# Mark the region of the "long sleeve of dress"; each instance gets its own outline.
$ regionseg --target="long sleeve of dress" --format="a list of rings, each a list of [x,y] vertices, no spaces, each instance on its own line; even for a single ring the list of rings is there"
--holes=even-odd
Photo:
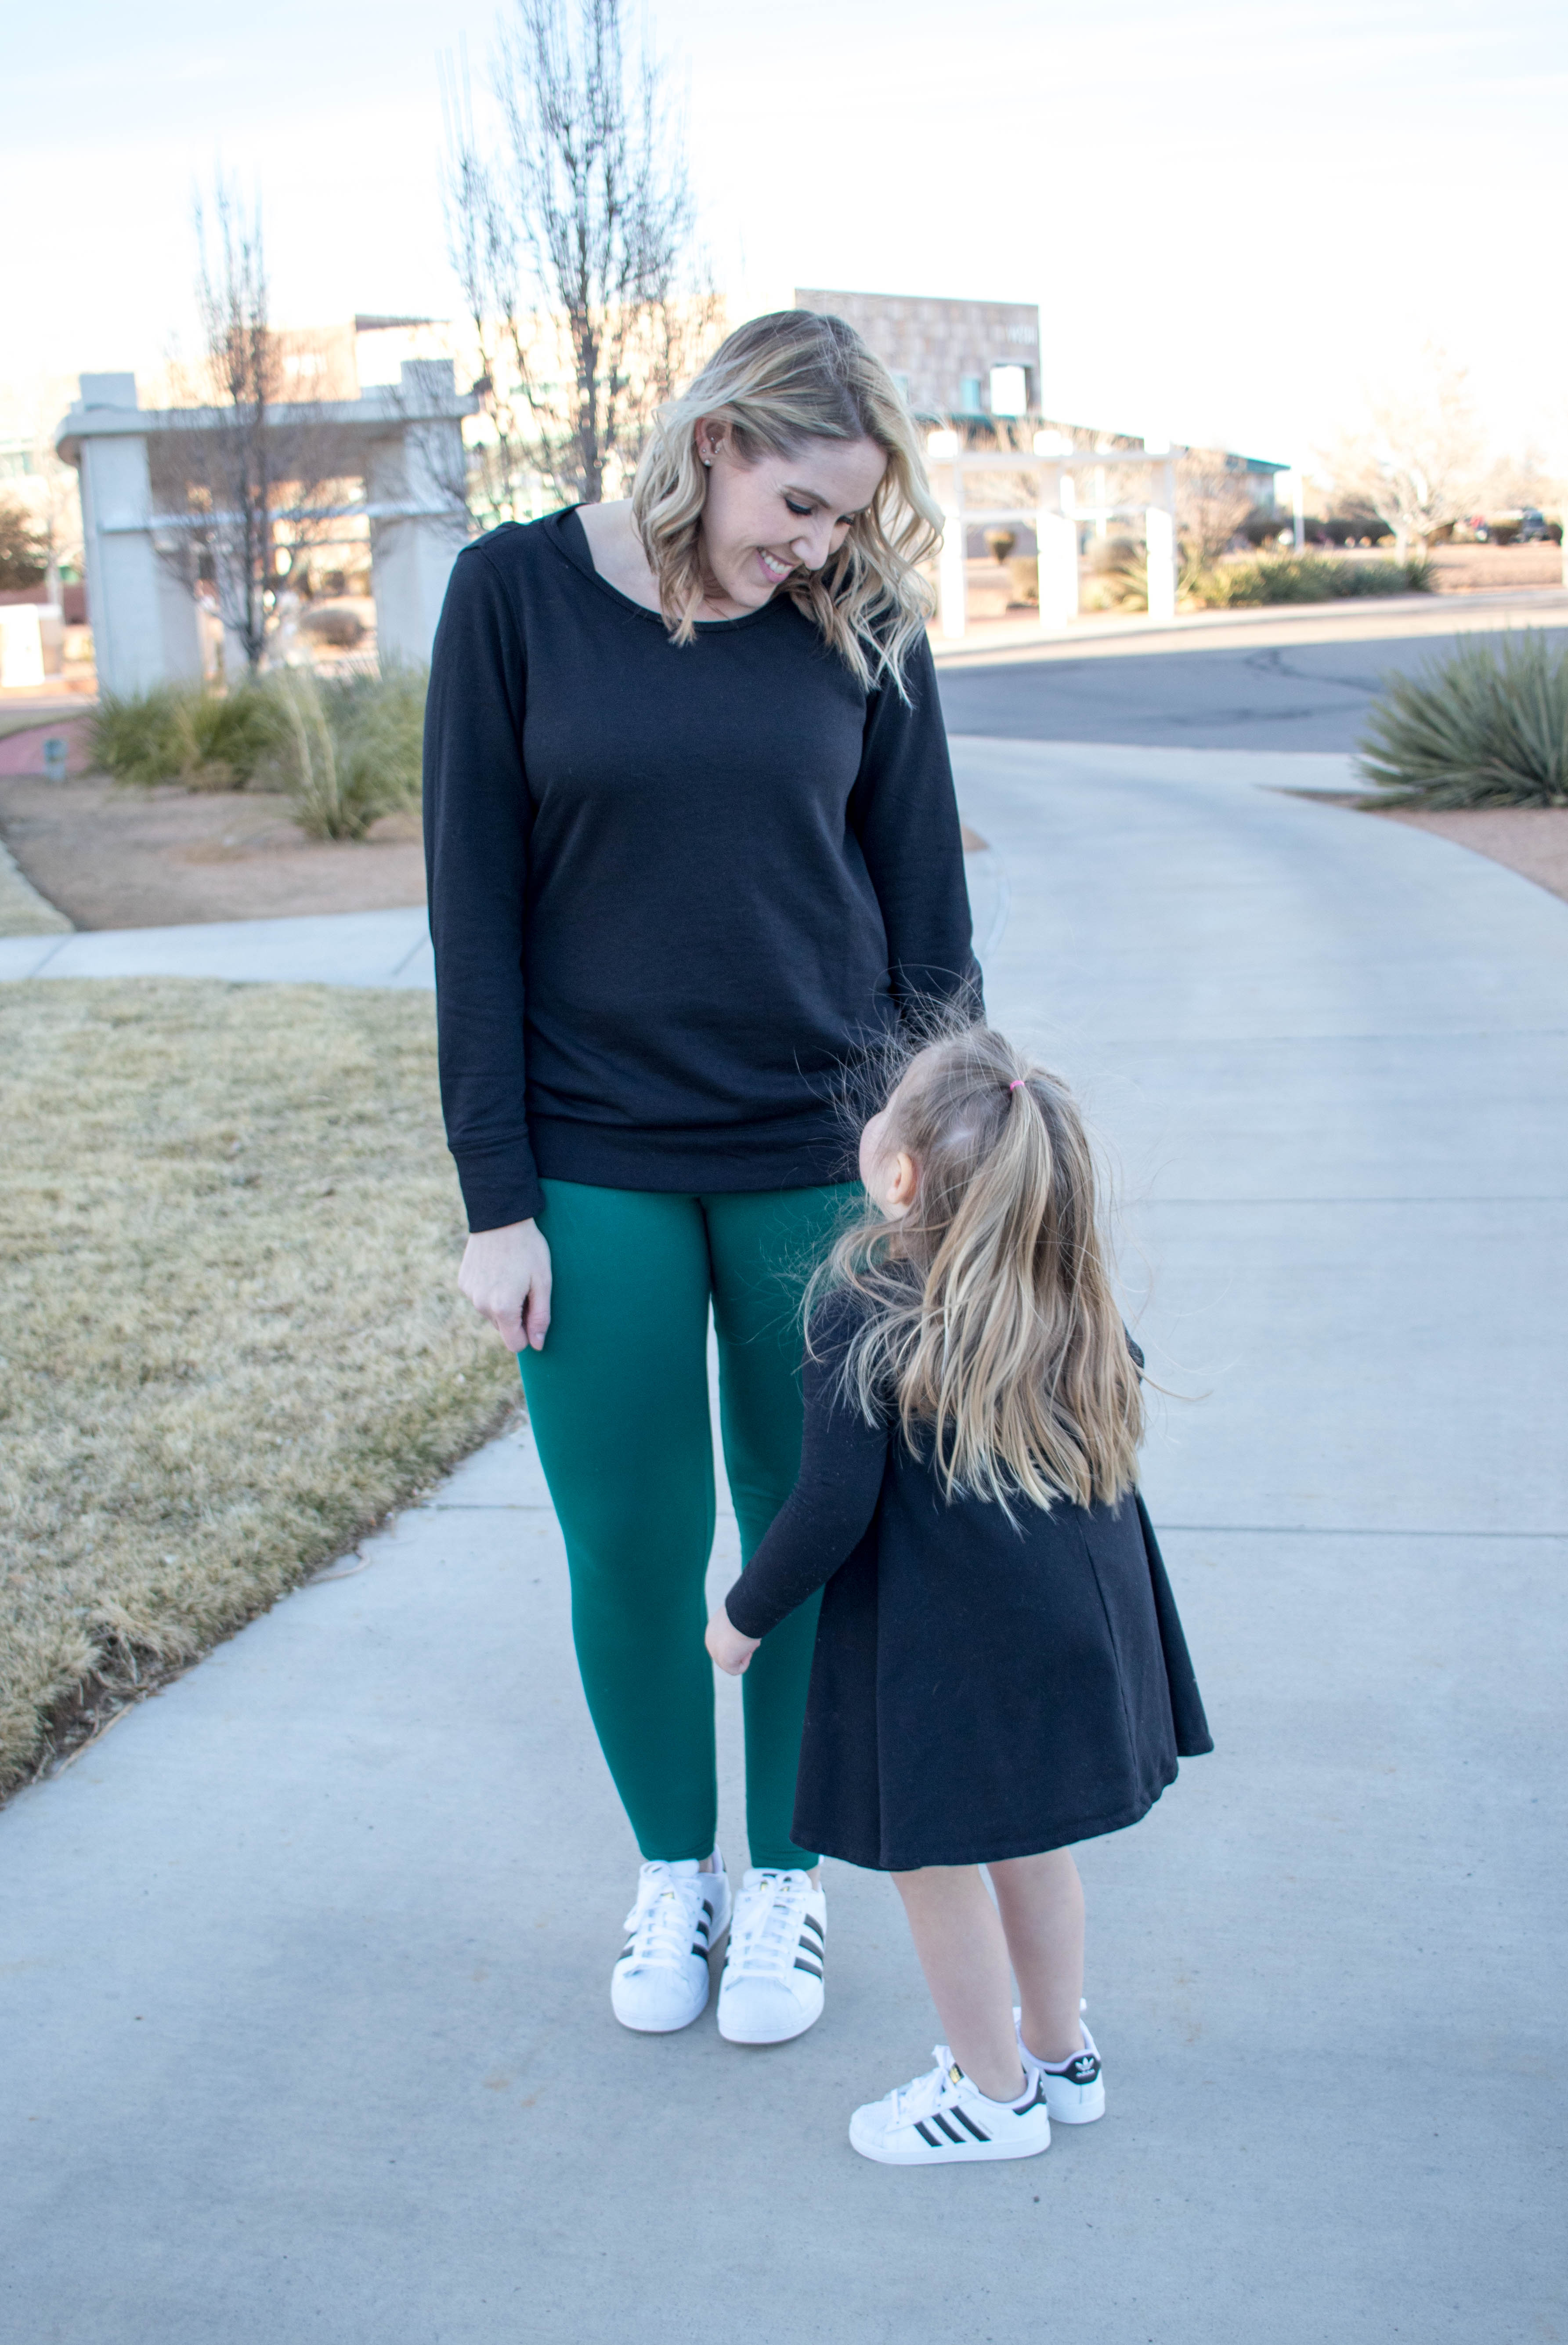
[[[891,1436],[887,1426],[870,1424],[835,1391],[852,1305],[835,1295],[814,1318],[804,1370],[804,1415],[801,1468],[795,1486],[754,1557],[724,1600],[731,1622],[745,1636],[762,1638],[832,1577],[865,1537],[877,1510]]]
[[[974,954],[960,826],[931,649],[923,637],[906,658],[906,701],[887,683],[868,699],[861,769],[848,809],[886,926],[889,972],[901,1011],[922,1004],[959,1002],[981,1015],[980,971]]]
[[[455,563],[433,651],[425,733],[424,816],[430,929],[437,966],[437,1010],[441,1101],[470,1228],[481,1231],[531,1218],[542,1202],[524,1108],[524,926],[531,812],[521,747],[525,696],[524,637],[505,582],[483,548],[471,547]]]

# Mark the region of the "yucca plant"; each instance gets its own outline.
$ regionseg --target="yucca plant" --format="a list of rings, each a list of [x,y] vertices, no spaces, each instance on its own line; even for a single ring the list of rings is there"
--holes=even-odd
[[[1452,656],[1417,676],[1389,675],[1360,749],[1359,769],[1381,795],[1381,800],[1441,808],[1504,805],[1568,806],[1568,647],[1553,653],[1543,634],[1530,629],[1495,644],[1479,636],[1464,640]]]

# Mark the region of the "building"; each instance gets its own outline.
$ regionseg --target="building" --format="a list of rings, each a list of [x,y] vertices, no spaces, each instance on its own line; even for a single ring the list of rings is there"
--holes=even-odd
[[[888,367],[918,420],[963,429],[968,442],[987,444],[987,428],[1014,420],[1057,431],[1083,450],[1143,449],[1143,439],[1074,422],[1046,411],[1039,312],[1035,304],[894,296],[820,289],[796,289],[795,306],[837,315],[851,323]],[[1255,504],[1266,512],[1275,507],[1274,480],[1288,465],[1226,452],[1226,469],[1241,478]]]
[[[923,420],[979,421],[994,417],[1026,418],[1040,412],[1041,376],[1039,310],[1035,304],[889,296],[838,290],[796,289],[796,307],[833,313],[853,325],[889,368],[915,414]]]

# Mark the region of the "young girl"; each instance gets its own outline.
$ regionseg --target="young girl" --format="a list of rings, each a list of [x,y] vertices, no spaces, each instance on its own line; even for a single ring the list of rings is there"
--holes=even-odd
[[[861,1137],[860,1172],[875,1212],[833,1249],[806,1340],[804,1447],[795,1490],[707,1629],[712,1657],[731,1674],[744,1672],[762,1639],[824,1582],[794,1808],[799,1843],[895,1876],[946,2037],[932,2073],[854,2113],[849,2139],[866,2157],[900,2166],[1030,2156],[1048,2147],[1050,2120],[1085,2124],[1105,2108],[1098,2055],[1082,2023],[1083,1896],[1068,1844],[1135,1823],[1177,1774],[1177,1760],[1212,1747],[1173,1599],[1134,1476],[1143,1419],[1136,1352],[1115,1307],[1098,1226],[1095,1169],[1077,1109],[1063,1085],[979,1025],[921,1051]],[[798,1966],[814,1969],[821,1952],[803,1929]]]

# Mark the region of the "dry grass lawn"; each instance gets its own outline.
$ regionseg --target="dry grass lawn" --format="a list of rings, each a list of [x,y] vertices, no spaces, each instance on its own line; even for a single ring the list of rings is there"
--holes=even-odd
[[[473,1447],[517,1400],[516,1365],[454,1292],[461,1212],[436,1108],[432,1005],[429,994],[142,980],[39,982],[0,987],[0,1791],[13,1786],[135,1696],[235,1629]]]

